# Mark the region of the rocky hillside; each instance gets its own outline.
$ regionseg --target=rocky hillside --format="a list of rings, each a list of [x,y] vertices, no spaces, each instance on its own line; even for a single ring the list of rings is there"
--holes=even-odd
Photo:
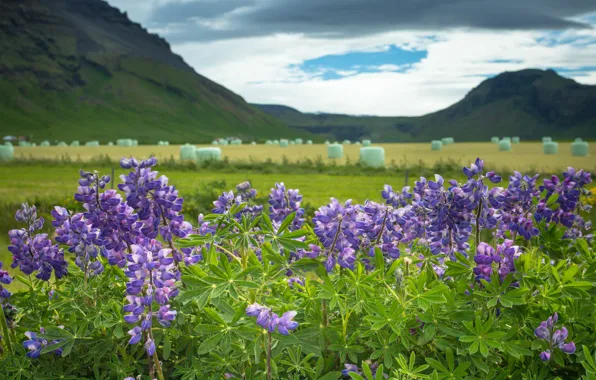
[[[1,0],[0,8],[0,133],[31,136],[35,140],[94,140],[107,141],[130,136],[148,144],[164,138],[172,142],[199,141],[210,141],[213,137],[235,135],[247,138],[291,137],[300,134],[295,130],[290,130],[284,124],[249,105],[241,97],[218,84],[198,74],[177,55],[173,53],[165,40],[129,20],[126,14],[100,0]]]

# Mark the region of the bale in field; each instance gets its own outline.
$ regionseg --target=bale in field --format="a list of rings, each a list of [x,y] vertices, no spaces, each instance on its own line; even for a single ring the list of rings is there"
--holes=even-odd
[[[514,144],[519,144],[520,142],[520,138],[517,136],[515,136],[511,138],[511,142]]]
[[[545,137],[543,137],[542,140],[543,143],[548,142],[552,142],[552,138],[547,136]]]
[[[295,141],[296,144],[299,145],[303,144],[303,139],[299,138],[296,138]]]
[[[254,142],[251,142],[251,145],[254,145],[252,146],[256,145],[256,142],[252,141]]]
[[[108,145],[109,146],[113,146],[114,144],[112,141],[108,142],[107,146]]]
[[[493,143],[498,144],[500,140],[499,137],[495,136],[491,137],[491,143]]]
[[[68,146],[67,143],[66,143],[63,141],[60,142],[56,145],[59,147],[66,147]]]
[[[169,144],[170,146],[169,141],[164,141],[164,146],[169,146]]]
[[[80,145],[80,144],[78,140],[73,140],[75,141],[72,141],[70,146],[75,147],[81,146]]]
[[[12,146],[4,145],[0,145],[0,161],[8,161],[13,159],[14,152],[14,148]]]
[[[272,145],[273,141],[272,143],[272,140],[266,140],[265,145]]]
[[[360,163],[366,166],[378,168],[385,166],[385,152],[384,148],[380,147],[361,147],[360,150]]]
[[[89,141],[85,143],[85,146],[94,147],[96,147],[100,145],[98,141]]]
[[[225,146],[229,145],[229,143],[227,139],[223,139],[219,140],[219,145],[221,145]]]
[[[272,141],[272,145],[279,145],[280,143],[280,141],[276,139]]]
[[[431,150],[434,151],[441,151],[443,145],[441,140],[432,140],[431,143]]]
[[[183,160],[195,160],[196,158],[196,147],[187,143],[180,148],[180,159]]]
[[[327,139],[324,143],[325,145],[329,145],[330,143],[329,139],[328,141]]]
[[[295,145],[295,141],[291,140],[289,140],[289,145]]]
[[[204,148],[196,148],[196,163],[200,163],[208,161],[220,161],[222,156],[221,148],[217,147],[208,147]]]
[[[350,145],[351,144],[350,140],[347,140],[347,139],[343,141],[343,144],[346,145]]]
[[[499,151],[507,151],[507,152],[511,151],[511,142],[508,140],[507,140],[504,139],[499,142]]]
[[[45,147],[49,146],[51,145],[49,141],[45,140],[41,142],[40,145],[40,146]]]
[[[574,142],[582,142],[583,141],[582,138],[578,137],[577,136],[574,140]]]
[[[219,142],[217,140],[213,140],[211,143],[211,145],[219,145]]]
[[[360,141],[357,141],[353,144],[357,145],[361,145]]]
[[[279,146],[282,147],[288,147],[289,143],[290,142],[286,139],[281,139],[279,142]]]
[[[306,143],[308,145],[312,145],[313,144],[312,140],[307,140]]]
[[[557,154],[558,152],[558,142],[548,141],[543,143],[543,148],[544,154],[551,155]]]
[[[343,157],[343,146],[340,144],[334,143],[336,144],[332,144],[328,145],[328,158],[331,159],[338,159]]]
[[[450,137],[445,137],[441,139],[443,145],[449,145],[454,144],[454,138]]]
[[[362,141],[362,145],[363,147],[367,147],[371,145],[371,140],[367,139],[363,139]]]
[[[588,156],[589,152],[589,146],[588,142],[580,141],[574,141],[571,145],[571,150],[572,156],[576,156],[583,157]]]
[[[238,139],[234,139],[231,141],[231,145],[242,145],[242,140]]]
[[[138,140],[131,140],[132,142],[132,146],[138,146]]]
[[[511,142],[511,137],[504,137],[503,136],[502,141],[506,141]]]

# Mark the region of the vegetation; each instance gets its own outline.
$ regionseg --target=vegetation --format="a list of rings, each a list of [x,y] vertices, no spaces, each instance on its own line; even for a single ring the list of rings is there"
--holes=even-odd
[[[584,218],[589,172],[570,170],[558,179],[516,176],[499,188],[501,179],[495,172],[485,172],[481,160],[464,169],[461,183],[444,181],[439,175],[433,180],[420,179],[413,188],[397,191],[386,185],[377,200],[360,205],[334,200],[318,209],[311,220],[306,220],[300,193],[278,183],[266,198],[269,208],[258,206],[263,201],[248,182],[239,183],[233,192],[223,192],[214,203],[213,212],[192,225],[180,212],[184,202],[170,182],[153,170],[157,160],[138,161],[123,158],[119,194],[108,190],[112,179],[99,172],[80,171],[68,208],[56,207],[45,224],[35,208],[23,204],[16,214],[17,229],[10,231],[15,277],[0,271],[2,285],[18,280],[25,288],[11,295],[2,290],[0,373],[16,379],[61,378],[226,379],[484,379],[489,378],[592,379],[596,374],[595,356],[596,331],[590,317],[595,313],[596,257]],[[56,233],[39,235],[51,220]]]

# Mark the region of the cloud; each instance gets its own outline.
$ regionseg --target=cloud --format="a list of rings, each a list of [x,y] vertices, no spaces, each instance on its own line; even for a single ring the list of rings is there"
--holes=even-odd
[[[206,41],[264,36],[275,34],[298,34],[321,38],[341,38],[362,36],[400,30],[440,30],[465,27],[492,30],[523,30],[585,28],[589,25],[581,20],[570,18],[596,11],[596,2],[592,0],[473,0],[284,0],[187,0],[183,2],[168,2],[158,4],[149,19],[149,27],[162,28],[167,24],[177,25],[167,37],[171,42]],[[217,20],[218,28],[212,28],[203,20]]]

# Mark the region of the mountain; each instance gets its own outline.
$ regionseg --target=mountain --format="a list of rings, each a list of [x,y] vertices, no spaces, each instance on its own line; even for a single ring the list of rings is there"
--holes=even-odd
[[[198,74],[177,55],[173,53],[165,40],[129,20],[126,14],[100,0],[1,0],[0,8],[0,135],[29,135],[35,140],[99,140],[103,142],[129,137],[149,144],[163,139],[171,142],[210,141],[215,137],[238,136],[248,138],[297,137],[303,131],[289,129],[282,123],[248,104],[241,97],[222,86]]]
[[[370,137],[376,141],[426,141],[452,135],[457,141],[487,141],[492,136],[519,136],[524,140],[538,140],[543,136],[551,136],[556,139],[571,139],[578,136],[589,139],[596,139],[596,86],[578,84],[574,80],[562,77],[552,70],[527,69],[515,72],[506,72],[484,81],[465,96],[462,100],[443,110],[418,117],[384,117],[302,113],[290,107],[275,105],[254,105],[296,129],[322,134],[329,138],[357,140]]]

